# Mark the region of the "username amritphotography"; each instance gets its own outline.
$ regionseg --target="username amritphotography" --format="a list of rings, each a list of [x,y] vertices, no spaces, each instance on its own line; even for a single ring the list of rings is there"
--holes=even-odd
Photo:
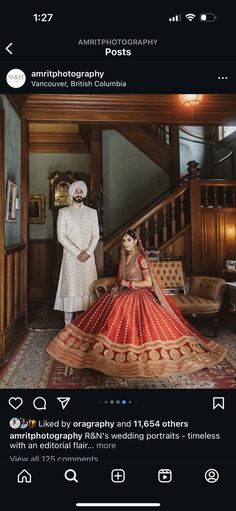
[[[59,70],[55,71],[50,70],[44,71],[36,71],[31,73],[31,78],[44,78],[44,80],[31,80],[32,87],[67,87],[82,87],[94,87],[125,88],[127,84],[124,80],[118,79],[120,80],[111,81],[105,80],[105,72],[95,69],[92,71],[70,71],[72,70],[64,71]],[[52,80],[45,80],[45,78],[52,78]],[[71,78],[75,78],[77,80],[71,80]]]

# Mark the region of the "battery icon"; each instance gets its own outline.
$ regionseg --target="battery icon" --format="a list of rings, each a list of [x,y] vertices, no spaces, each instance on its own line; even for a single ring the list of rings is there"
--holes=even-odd
[[[217,16],[213,13],[204,13],[200,14],[200,21],[205,22],[214,22],[217,18]]]

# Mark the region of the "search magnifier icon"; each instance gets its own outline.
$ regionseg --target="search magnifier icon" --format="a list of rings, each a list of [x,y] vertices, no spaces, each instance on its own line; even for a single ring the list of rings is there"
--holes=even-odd
[[[64,474],[65,479],[70,482],[77,482],[78,484],[77,474],[75,470],[73,469],[67,469]]]

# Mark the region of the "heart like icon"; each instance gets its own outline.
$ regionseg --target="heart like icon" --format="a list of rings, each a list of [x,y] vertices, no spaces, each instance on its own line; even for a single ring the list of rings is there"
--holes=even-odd
[[[23,402],[23,399],[20,397],[12,397],[10,398],[9,398],[8,402],[11,407],[16,410],[17,409],[21,406],[22,406]]]

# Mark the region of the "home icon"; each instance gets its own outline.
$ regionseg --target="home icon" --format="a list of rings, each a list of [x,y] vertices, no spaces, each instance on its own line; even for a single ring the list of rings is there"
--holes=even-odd
[[[17,483],[31,483],[32,481],[32,477],[30,473],[27,470],[23,469],[17,476]]]

